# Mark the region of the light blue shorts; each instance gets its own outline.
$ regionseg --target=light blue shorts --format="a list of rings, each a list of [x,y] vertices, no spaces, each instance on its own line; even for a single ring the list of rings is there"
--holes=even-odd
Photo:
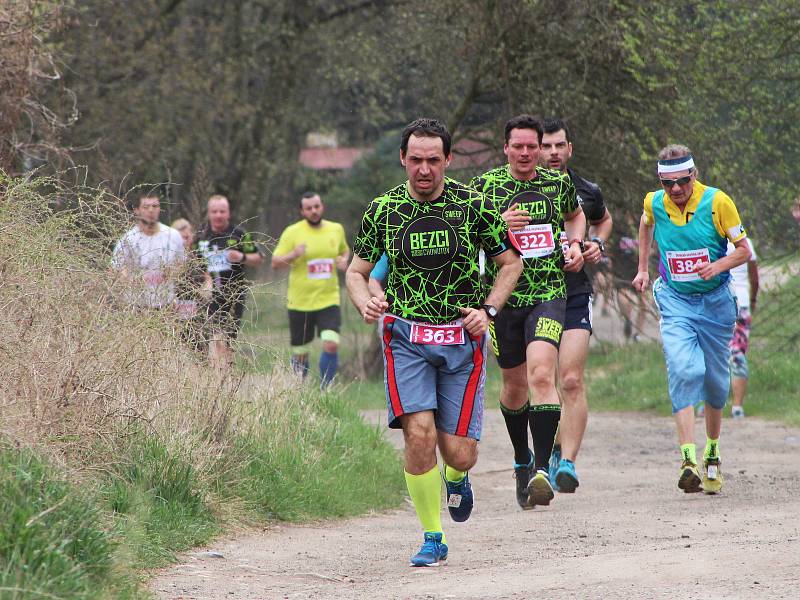
[[[714,408],[721,409],[726,405],[730,385],[729,348],[737,313],[736,303],[728,285],[722,285],[710,292],[697,294],[686,294],[675,291],[660,277],[654,284],[653,293],[660,312],[660,329],[666,362],[669,394],[673,413],[704,401]]]
[[[463,329],[463,344],[447,345],[413,343],[410,338],[412,322],[388,314],[383,318],[382,331],[382,345],[384,357],[384,368],[389,428],[401,428],[399,417],[406,414],[430,410],[434,411],[437,430],[459,436],[480,439],[484,406],[485,369],[487,352],[487,336],[472,337]]]

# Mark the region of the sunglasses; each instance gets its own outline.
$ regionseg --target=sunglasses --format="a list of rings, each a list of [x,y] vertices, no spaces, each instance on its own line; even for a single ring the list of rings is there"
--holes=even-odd
[[[691,175],[687,175],[676,179],[667,179],[661,178],[660,181],[663,186],[669,189],[672,188],[676,184],[680,186],[683,186],[687,184],[691,181]]]

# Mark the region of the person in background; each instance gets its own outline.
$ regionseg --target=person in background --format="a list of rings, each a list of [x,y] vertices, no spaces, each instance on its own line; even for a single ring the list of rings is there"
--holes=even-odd
[[[346,271],[350,253],[343,226],[339,223],[323,219],[324,205],[319,195],[314,192],[305,192],[300,200],[300,213],[303,218],[284,230],[274,251],[271,263],[275,270],[289,269],[287,301],[293,371],[305,378],[309,370],[309,358],[310,346],[317,331],[322,342],[322,351],[319,361],[320,384],[323,389],[330,384],[338,370],[338,349],[340,341],[341,317],[339,281],[337,271]]]
[[[759,286],[759,276],[756,252],[751,240],[747,237],[746,241],[750,252],[750,258],[746,263],[731,269],[731,286],[737,299],[738,311],[734,333],[730,343],[731,354],[730,358],[732,401],[731,414],[733,418],[743,418],[745,415],[743,406],[746,393],[749,375],[749,368],[746,354],[749,347],[749,340],[753,314],[755,313]],[[734,245],[728,242],[727,254],[731,254],[735,249]]]
[[[558,353],[558,376],[560,384],[562,411],[558,432],[550,459],[549,478],[554,490],[573,494],[579,484],[575,463],[588,424],[588,404],[586,396],[584,374],[592,329],[594,290],[589,274],[584,268],[576,272],[565,271],[567,298],[564,327]],[[600,187],[595,183],[580,176],[568,166],[573,150],[569,128],[562,119],[547,119],[542,123],[543,135],[539,159],[541,166],[567,174],[575,187],[578,201],[588,224],[588,239],[581,248],[585,264],[599,265],[605,252],[605,243],[611,235],[613,222]]]
[[[209,362],[221,372],[227,371],[233,361],[232,341],[236,338],[241,325],[248,285],[245,275],[245,267],[258,267],[263,262],[263,253],[253,240],[252,235],[242,228],[231,223],[231,212],[228,198],[217,194],[210,197],[207,203],[207,221],[198,237],[198,251],[205,261],[212,280],[212,297],[208,307],[208,315],[213,329],[209,349]]]
[[[121,274],[128,284],[126,295],[128,302],[137,308],[150,309],[164,309],[172,307],[175,297],[175,281],[177,272],[184,260],[184,246],[180,234],[172,228],[160,223],[160,199],[153,195],[145,195],[135,199],[132,206],[136,224],[119,241],[114,248],[112,258],[112,268]]]
[[[204,328],[205,318],[200,318],[200,308],[211,299],[213,283],[205,263],[195,247],[195,228],[187,219],[179,218],[170,225],[182,236],[186,258],[184,270],[176,285],[176,296],[175,305],[178,317],[186,323],[183,335],[189,344],[198,351],[207,350],[207,343],[202,332]]]

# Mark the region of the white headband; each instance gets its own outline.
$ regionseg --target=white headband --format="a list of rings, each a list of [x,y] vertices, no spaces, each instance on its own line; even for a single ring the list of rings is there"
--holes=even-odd
[[[658,174],[668,174],[688,170],[693,170],[695,166],[691,155],[672,159],[658,160]]]

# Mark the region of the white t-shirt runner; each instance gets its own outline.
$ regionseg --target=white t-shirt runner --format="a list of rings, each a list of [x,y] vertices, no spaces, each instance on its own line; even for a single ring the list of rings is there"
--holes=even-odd
[[[730,270],[731,279],[730,282],[731,289],[737,298],[739,308],[745,308],[749,310],[750,306],[750,288],[748,272],[748,262],[758,260],[753,245],[749,238],[745,238],[745,242],[748,244],[751,254],[750,260]],[[735,246],[729,240],[726,253],[728,256],[735,250]]]
[[[184,261],[184,248],[183,241],[178,231],[160,223],[158,233],[151,235],[144,234],[138,225],[129,230],[115,246],[112,258],[112,267],[117,270],[127,270],[132,279],[132,286],[126,293],[126,299],[137,307],[160,308],[171,305],[175,299],[175,284],[174,277],[168,277],[168,267]]]

